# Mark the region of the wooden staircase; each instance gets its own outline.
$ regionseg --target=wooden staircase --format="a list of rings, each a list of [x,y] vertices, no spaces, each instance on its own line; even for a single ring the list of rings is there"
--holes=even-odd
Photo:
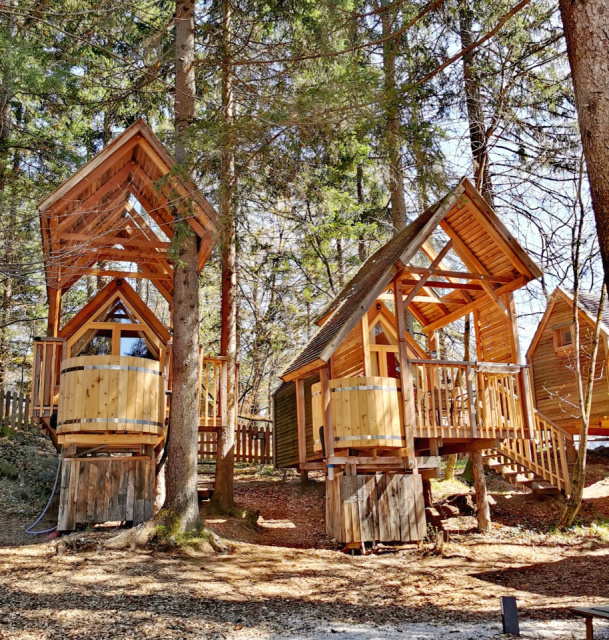
[[[504,477],[517,486],[530,489],[535,493],[549,495],[560,495],[569,496],[571,490],[570,471],[567,456],[567,448],[574,443],[570,434],[534,409],[533,422],[530,431],[530,438],[505,440],[496,449],[487,451],[483,459],[487,466]]]

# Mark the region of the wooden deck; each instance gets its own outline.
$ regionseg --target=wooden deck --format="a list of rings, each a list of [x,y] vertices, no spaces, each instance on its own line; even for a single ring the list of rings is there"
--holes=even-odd
[[[490,447],[508,471],[545,481],[564,494],[569,494],[570,488],[567,449],[572,442],[570,434],[532,408],[532,403],[526,401],[527,367],[522,365],[449,361],[409,360],[413,373],[412,382],[410,421],[405,420],[404,401],[399,379],[383,377],[354,377],[328,380],[329,397],[327,406],[324,410],[322,382],[312,385],[311,393],[314,447],[315,455],[324,457],[329,465],[354,464],[382,469],[405,467],[404,459],[415,453],[407,445],[408,441],[443,443],[442,450],[461,447],[465,450]],[[331,425],[334,450],[330,455],[326,455],[326,423]]]

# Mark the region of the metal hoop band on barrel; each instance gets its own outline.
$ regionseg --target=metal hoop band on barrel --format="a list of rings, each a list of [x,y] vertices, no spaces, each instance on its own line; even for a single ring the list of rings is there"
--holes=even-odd
[[[103,423],[110,423],[117,424],[122,423],[129,424],[148,425],[158,427],[163,427],[164,425],[158,422],[141,419],[121,418],[87,418],[85,419],[70,419],[59,422],[57,426],[76,424]]]
[[[337,387],[331,389],[331,392],[353,391],[368,390],[398,391],[402,390],[400,387],[395,387],[376,385],[363,385],[361,386]]]
[[[75,371],[90,370],[109,370],[132,371],[149,373],[161,376],[164,374],[161,371],[140,367],[120,365],[83,365],[79,366],[70,367],[61,370],[61,374]]]

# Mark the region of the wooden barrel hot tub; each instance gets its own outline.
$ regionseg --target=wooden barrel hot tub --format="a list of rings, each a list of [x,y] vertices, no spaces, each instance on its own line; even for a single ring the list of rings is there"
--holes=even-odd
[[[159,361],[127,356],[80,356],[64,360],[61,364],[57,427],[57,434],[93,433],[98,434],[143,434],[161,437],[164,431],[165,409],[164,378]]]
[[[401,399],[400,381],[394,378],[380,377],[355,377],[329,380],[332,424],[335,449],[344,448],[362,449],[383,447],[398,448],[407,446],[404,434],[403,409]],[[322,448],[319,429],[324,423],[321,398],[321,383],[312,385],[312,410],[314,445],[315,452],[320,452]]]

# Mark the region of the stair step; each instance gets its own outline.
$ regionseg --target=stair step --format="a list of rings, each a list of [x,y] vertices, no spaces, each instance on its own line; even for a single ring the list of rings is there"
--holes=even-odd
[[[534,493],[538,494],[547,495],[558,495],[562,493],[557,487],[547,484],[543,485],[538,482],[533,482],[530,486]]]

